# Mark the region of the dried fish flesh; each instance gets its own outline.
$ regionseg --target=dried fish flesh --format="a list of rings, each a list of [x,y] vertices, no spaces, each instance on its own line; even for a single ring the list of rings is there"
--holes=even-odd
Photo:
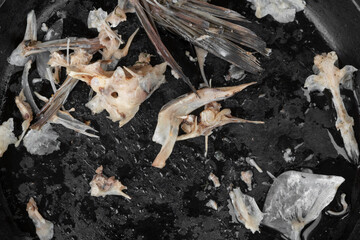
[[[97,168],[96,173],[93,178],[91,182],[90,181],[91,191],[90,189],[91,196],[100,197],[100,196],[104,197],[107,195],[117,195],[122,196],[128,199],[132,199],[122,191],[128,188],[127,187],[123,185],[122,185],[120,181],[116,180],[114,176],[109,178],[102,174],[103,168],[102,166],[101,166]]]
[[[241,180],[246,183],[248,190],[251,191],[252,189],[252,182],[253,172],[250,170],[246,171],[241,171]]]
[[[161,151],[157,156],[152,165],[153,167],[163,168],[167,159],[170,156],[178,136],[179,127],[183,120],[183,117],[186,116],[196,109],[211,102],[223,100],[232,96],[236,93],[241,91],[251,85],[256,84],[253,82],[232,87],[214,88],[204,88],[199,90],[194,93],[183,95],[171,101],[164,106],[162,108],[158,116],[158,122],[153,137],[153,141],[162,145]]]
[[[220,111],[222,105],[216,102],[215,102],[211,102],[206,105],[204,110],[200,113],[199,122],[197,117],[193,115],[189,115],[182,117],[184,121],[180,128],[186,133],[177,137],[177,141],[193,138],[200,136],[205,136],[205,156],[207,155],[208,145],[208,136],[211,135],[213,130],[218,127],[231,123],[249,123],[262,124],[265,122],[257,121],[251,121],[239,118],[233,117],[230,109],[224,109]]]
[[[350,81],[352,81],[353,73],[358,70],[354,66],[347,65],[340,70],[336,65],[338,58],[335,52],[329,52],[331,53],[314,56],[314,71],[317,75],[312,75],[307,78],[305,82],[305,87],[312,91],[324,91],[324,89],[328,89],[332,95],[332,100],[337,114],[336,127],[341,133],[346,151],[353,163],[358,164],[359,154],[358,144],[355,138],[353,127],[354,123],[354,119],[348,115],[340,93],[340,84],[345,85]]]
[[[109,113],[109,118],[113,121],[120,121],[119,126],[121,127],[131,120],[135,115],[139,109],[139,107],[165,80],[164,73],[168,64],[164,63],[153,66],[149,64],[150,59],[148,54],[144,54],[140,54],[138,62],[134,65],[130,67],[119,67],[113,72],[107,72],[102,70],[101,66],[101,62],[97,62],[80,68],[80,67],[69,71],[69,75],[75,78],[87,82],[97,94],[91,101],[86,104],[87,107],[91,109],[94,114],[99,113],[105,110]]]
[[[38,208],[36,203],[32,197],[31,197],[27,205],[26,209],[30,218],[31,218],[36,228],[36,233],[38,236],[40,240],[49,240],[53,238],[54,232],[54,227],[53,223],[43,218],[41,214],[38,212]]]

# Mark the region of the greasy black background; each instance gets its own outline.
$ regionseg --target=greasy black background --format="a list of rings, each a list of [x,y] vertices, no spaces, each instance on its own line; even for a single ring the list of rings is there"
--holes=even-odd
[[[53,126],[60,134],[61,150],[44,157],[29,155],[22,145],[17,150],[12,145],[0,161],[1,190],[0,195],[0,206],[5,210],[0,214],[3,224],[0,239],[23,239],[36,237],[35,229],[25,210],[28,199],[33,196],[38,204],[40,213],[55,224],[55,239],[281,239],[276,231],[261,226],[261,233],[252,234],[242,224],[232,223],[227,207],[229,186],[240,187],[245,192],[246,185],[240,180],[240,171],[252,169],[254,173],[254,189],[246,194],[254,197],[261,209],[272,180],[264,173],[260,173],[247,164],[244,158],[251,155],[263,169],[272,172],[276,176],[287,170],[309,168],[318,173],[343,176],[346,180],[338,191],[337,200],[342,192],[346,193],[348,202],[356,203],[356,195],[351,193],[356,169],[336,153],[329,139],[327,129],[335,135],[338,145],[342,144],[335,127],[335,114],[329,94],[311,94],[312,103],[307,102],[302,89],[306,77],[312,74],[313,55],[330,50],[313,25],[305,17],[303,13],[297,13],[295,23],[279,24],[270,17],[257,20],[247,1],[223,1],[217,0],[212,3],[228,7],[241,13],[253,22],[249,27],[262,37],[273,51],[270,57],[258,56],[265,71],[259,76],[248,74],[243,82],[255,81],[259,82],[221,104],[232,110],[233,115],[247,119],[266,121],[265,125],[237,124],[229,125],[215,131],[209,139],[209,153],[207,158],[203,157],[205,139],[199,138],[176,143],[174,150],[164,169],[151,168],[151,164],[161,146],[151,141],[160,108],[170,100],[189,91],[188,87],[182,82],[173,78],[168,70],[166,74],[167,82],[142,104],[136,117],[121,129],[107,118],[105,112],[94,116],[84,105],[88,100],[89,87],[80,82],[73,91],[65,105],[67,109],[73,107],[77,110],[72,115],[82,121],[90,120],[93,127],[99,131],[100,139],[89,138],[59,126]],[[98,33],[87,29],[86,22],[88,11],[99,6],[110,13],[117,1],[34,1],[6,1],[0,10],[0,67],[0,122],[14,116],[17,136],[21,128],[21,116],[14,104],[14,98],[20,91],[20,80],[22,68],[8,66],[5,59],[22,39],[25,28],[27,12],[34,8],[38,16],[48,16],[54,9],[66,12],[63,37],[73,36],[94,37]],[[354,213],[343,219],[324,215],[319,225],[309,239],[347,239],[351,234],[357,220],[357,205],[353,203]],[[131,202],[115,195],[102,198],[90,197],[89,184],[98,165],[104,165],[104,175],[117,177],[128,188],[127,192],[132,198]],[[196,64],[189,61],[185,55],[185,51],[195,52],[188,43],[160,29],[164,41],[196,87],[202,81]],[[235,79],[228,82],[224,80],[229,64],[211,55],[207,58],[205,70],[214,87],[239,84]],[[135,38],[128,56],[121,60],[120,65],[132,65],[141,51],[154,54],[153,64],[161,62],[142,28]],[[118,30],[125,40],[139,25],[135,14],[128,14],[128,21],[119,25]],[[357,131],[359,126],[358,111],[351,92],[345,92],[345,102],[350,114],[355,117]],[[221,187],[216,190],[207,178],[211,171],[220,177]],[[283,158],[283,151],[290,147],[295,157],[295,162],[286,163]],[[46,82],[33,86],[38,91],[48,95],[51,87]],[[218,212],[205,207],[205,203],[212,198],[220,205]],[[333,210],[342,209],[335,200],[329,207]],[[47,22],[49,26],[59,18],[55,14]],[[34,65],[29,78],[37,77]],[[303,160],[311,154],[315,155],[310,161]],[[301,147],[294,149],[303,142]]]

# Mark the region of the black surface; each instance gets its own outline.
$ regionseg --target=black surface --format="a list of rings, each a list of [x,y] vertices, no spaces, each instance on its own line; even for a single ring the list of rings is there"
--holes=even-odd
[[[359,207],[355,177],[356,168],[337,155],[328,137],[327,129],[333,133],[340,145],[340,137],[335,128],[335,113],[329,95],[312,94],[312,104],[308,103],[301,89],[307,76],[312,74],[313,55],[331,50],[303,14],[298,12],[295,23],[279,24],[270,17],[257,20],[247,1],[218,1],[212,3],[228,7],[241,13],[254,23],[248,26],[261,36],[274,51],[270,58],[259,57],[265,70],[264,74],[257,76],[249,74],[244,81],[257,80],[258,84],[227,100],[222,104],[231,109],[233,115],[252,120],[262,120],[267,123],[263,126],[246,124],[228,125],[214,132],[209,139],[209,153],[207,158],[203,158],[204,138],[178,142],[164,169],[151,168],[151,164],[161,146],[151,141],[160,108],[170,100],[189,91],[188,87],[180,81],[173,78],[168,70],[166,75],[167,83],[160,87],[141,107],[135,118],[121,129],[107,118],[105,112],[94,115],[83,105],[87,102],[89,89],[85,84],[79,83],[72,93],[65,108],[75,107],[74,117],[82,121],[90,120],[92,126],[100,132],[100,140],[91,139],[58,126],[54,127],[60,134],[61,150],[45,157],[30,156],[22,145],[17,150],[12,145],[0,161],[2,194],[0,203],[3,210],[0,214],[0,239],[35,237],[35,229],[25,210],[28,199],[34,195],[41,214],[55,224],[55,239],[249,239],[281,239],[280,234],[263,226],[260,233],[252,234],[240,224],[232,223],[227,207],[229,185],[240,186],[245,191],[245,185],[240,179],[240,171],[252,169],[243,159],[249,155],[255,157],[258,164],[276,176],[287,170],[309,168],[318,173],[343,176],[346,180],[339,190],[337,200],[342,192],[347,193],[347,202],[352,203],[353,214],[343,219],[324,215],[319,225],[311,235],[309,239],[355,239],[359,232],[358,213]],[[9,1],[0,8],[0,101],[0,123],[12,116],[16,123],[16,133],[20,134],[22,119],[14,104],[14,97],[20,92],[20,79],[22,68],[8,66],[5,59],[22,39],[25,28],[26,14],[34,7],[37,15],[53,5],[52,1]],[[100,7],[110,12],[116,1],[70,1],[55,1],[55,4],[65,3],[61,8],[68,13],[64,23],[64,37],[71,36],[93,37],[96,33],[86,28],[86,17],[89,10]],[[132,198],[131,202],[119,197],[94,198],[88,193],[89,185],[95,170],[101,163],[104,167],[104,175],[118,177],[128,188],[127,192]],[[201,82],[200,74],[196,65],[188,61],[183,52],[193,50],[186,42],[160,29],[164,41],[187,74],[196,86]],[[213,86],[236,85],[236,81],[226,82],[223,76],[227,74],[228,64],[218,58],[208,56],[205,71]],[[121,65],[132,65],[143,50],[154,55],[154,63],[161,62],[142,29],[135,38],[128,56],[121,61]],[[253,168],[255,188],[247,194],[254,197],[261,209],[271,180],[265,173],[260,174]],[[359,42],[350,41],[352,45],[342,44],[340,64],[345,63],[360,67],[355,53],[350,54]],[[119,25],[119,31],[126,40],[139,24],[135,15],[128,15],[128,21]],[[206,179],[211,171],[219,176],[222,184],[219,189],[209,188],[213,184]],[[285,163],[282,152],[287,148],[291,148],[296,158],[293,163]],[[358,116],[357,108],[351,99],[345,102],[351,116]],[[215,200],[221,209],[217,212],[204,206],[209,199]],[[345,38],[335,38],[341,41],[358,38],[358,31],[348,31]],[[46,83],[35,86],[44,93],[49,93],[51,87]],[[341,22],[348,18],[332,12],[333,22]],[[321,8],[325,1],[308,2],[313,9]],[[338,202],[333,201],[328,208],[339,211]],[[311,161],[302,161],[311,154],[315,154]],[[33,68],[29,77],[37,76]],[[302,146],[295,151],[295,146],[303,142]],[[358,117],[354,118],[358,129]]]

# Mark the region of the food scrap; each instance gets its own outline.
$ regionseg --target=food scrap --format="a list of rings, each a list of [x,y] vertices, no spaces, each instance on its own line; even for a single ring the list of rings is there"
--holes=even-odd
[[[151,0],[147,1],[133,0],[129,0],[133,7],[149,38],[155,47],[158,53],[181,78],[189,85],[193,92],[196,91],[189,79],[182,70],[162,41],[156,27],[155,22],[172,32],[177,34],[196,46],[241,68],[252,73],[257,73],[263,70],[258,61],[251,52],[244,50],[241,46],[248,47],[264,55],[268,55],[268,50],[264,41],[253,32],[240,24],[245,18],[237,12],[202,1],[198,0],[184,1],[180,4],[176,1],[159,1]]]
[[[23,120],[22,127],[22,131],[23,131],[19,139],[15,144],[16,147],[18,147],[25,134],[28,129],[33,118],[33,113],[31,107],[26,101],[26,99],[23,90],[22,90],[19,95],[15,99],[16,106],[17,106],[21,114],[24,121]]]
[[[3,122],[0,126],[0,157],[2,157],[5,152],[10,144],[14,144],[16,143],[18,139],[15,136],[13,132],[14,130],[14,125],[13,118],[9,118],[6,122]]]
[[[251,121],[231,116],[231,109],[224,109],[220,111],[222,105],[216,102],[211,102],[206,104],[204,110],[200,114],[199,121],[196,116],[192,115],[183,116],[183,122],[181,125],[181,129],[186,133],[177,137],[177,141],[184,140],[201,136],[205,136],[205,156],[207,155],[208,149],[208,138],[212,133],[213,130],[218,127],[231,123],[247,123],[262,124],[265,122],[259,121]]]
[[[158,122],[153,137],[153,141],[162,145],[160,152],[157,156],[152,165],[153,166],[159,168],[163,168],[167,159],[170,156],[178,136],[179,130],[179,126],[183,121],[183,117],[186,116],[196,109],[211,102],[223,100],[232,96],[236,93],[241,91],[251,85],[255,84],[255,82],[249,83],[231,87],[215,88],[204,88],[196,91],[196,93],[185,94],[171,101],[164,106],[162,108],[158,116]]]
[[[60,143],[58,139],[59,136],[58,133],[53,130],[50,123],[47,123],[39,130],[32,129],[28,131],[24,138],[23,143],[23,144],[28,152],[34,155],[47,155],[52,153],[60,149]]]
[[[285,149],[283,152],[282,150],[283,154],[283,157],[285,161],[285,162],[290,163],[295,161],[295,157],[292,152],[291,148],[289,148]]]
[[[318,217],[321,212],[333,199],[339,186],[344,182],[344,178],[336,176],[331,176],[292,171],[288,171],[283,173],[275,179],[267,195],[263,209],[264,215],[264,219],[262,223],[279,231],[292,240],[300,240],[300,233],[304,226]]]
[[[8,62],[12,65],[21,66],[23,66],[32,58],[34,57],[30,56],[25,56],[25,54],[24,50],[26,45],[25,43],[30,41],[36,41],[37,39],[37,27],[36,18],[34,10],[33,10],[28,13],[27,18],[27,24],[25,33],[23,41],[19,44],[17,48],[13,51],[8,59]]]
[[[88,27],[97,29],[99,33],[99,37],[100,44],[104,47],[102,51],[103,59],[106,60],[115,59],[119,59],[127,55],[128,49],[130,45],[133,38],[137,31],[133,35],[128,41],[128,43],[124,49],[119,49],[120,45],[124,43],[121,38],[122,37],[116,33],[118,32],[111,29],[115,27],[122,21],[126,20],[117,15],[116,12],[120,8],[116,7],[114,11],[110,15],[105,11],[100,8],[96,10],[90,11],[88,18]]]
[[[307,78],[305,82],[305,87],[311,91],[319,91],[321,92],[328,88],[332,95],[332,100],[337,114],[336,127],[341,133],[346,151],[350,158],[354,163],[358,163],[359,157],[359,151],[353,128],[354,123],[354,119],[348,115],[340,93],[340,84],[345,85],[352,81],[353,73],[358,70],[354,66],[347,65],[340,70],[336,65],[338,58],[335,52],[329,52],[331,53],[314,56],[314,71],[317,75],[312,75]]]
[[[86,106],[95,114],[106,111],[113,122],[118,122],[121,128],[135,117],[140,107],[165,81],[165,72],[168,65],[172,68],[171,72],[175,78],[182,78],[194,91],[169,102],[159,112],[157,125],[152,140],[163,146],[151,166],[163,168],[171,154],[176,142],[201,136],[205,136],[205,157],[208,151],[208,138],[216,128],[231,123],[248,123],[261,124],[265,122],[246,120],[232,116],[229,108],[223,108],[218,101],[225,100],[256,82],[229,87],[212,88],[206,77],[204,66],[206,55],[210,53],[232,64],[224,80],[236,79],[240,81],[246,77],[245,71],[256,74],[263,70],[253,52],[269,55],[265,42],[252,31],[240,25],[247,20],[237,12],[210,4],[205,0],[119,0],[115,10],[109,13],[100,8],[89,12],[87,22],[88,28],[97,29],[98,35],[92,39],[72,37],[62,38],[64,19],[57,20],[50,28],[44,22],[41,28],[46,36],[38,42],[36,17],[34,10],[28,14],[26,32],[23,40],[7,60],[11,64],[24,67],[21,79],[22,91],[14,100],[23,118],[22,133],[18,140],[13,133],[14,125],[12,117],[0,126],[0,158],[7,149],[9,144],[19,145],[22,139],[26,149],[30,154],[47,155],[60,149],[59,134],[52,129],[53,124],[60,124],[79,133],[92,137],[100,137],[87,131],[99,132],[89,126],[90,120],[85,123],[74,118],[64,105],[72,91],[79,81],[83,81],[91,88]],[[333,199],[344,178],[303,172],[288,171],[277,177],[266,171],[273,182],[267,196],[262,213],[253,197],[244,194],[239,187],[233,189],[232,183],[227,189],[229,193],[229,212],[236,223],[241,223],[254,234],[262,223],[279,231],[288,238],[298,240],[305,225],[316,219],[316,224],[321,220],[320,213]],[[307,94],[311,91],[329,89],[333,97],[333,101],[337,114],[336,128],[341,131],[346,151],[337,145],[329,132],[331,139],[339,154],[358,164],[359,152],[353,129],[354,119],[348,115],[340,94],[340,85],[349,85],[355,68],[347,65],[341,70],[336,67],[337,56],[334,52],[315,57],[314,75],[307,78],[305,85]],[[230,178],[238,180],[239,176],[235,170],[247,163],[263,173],[252,156],[264,156],[264,150],[250,145],[256,143],[259,135],[245,137],[244,143],[236,144],[227,136],[220,140],[229,144],[223,149],[216,149],[215,157],[219,162],[207,161],[212,169],[222,174],[223,184]],[[133,40],[138,31],[133,32],[126,43],[115,28],[126,19],[126,13],[136,13],[148,36],[165,62],[156,65],[150,64],[150,54],[141,53],[133,65],[119,66],[119,60],[127,55]],[[155,23],[184,38],[195,46],[197,59],[186,52],[190,60],[198,63],[203,82],[197,91],[162,42]],[[277,21],[284,23],[293,21],[297,12],[303,10],[306,3],[301,0],[248,0],[256,11],[256,17],[260,18],[270,14]],[[113,176],[109,178],[103,174],[103,166],[99,166],[90,183],[90,195],[96,197],[115,195],[131,199],[124,191],[128,188]],[[27,208],[28,215],[34,223],[40,240],[51,239],[54,234],[54,224],[41,217],[34,199],[30,198]],[[263,116],[273,116],[279,108],[265,102],[276,100],[277,95],[271,96],[271,91],[278,91],[273,81],[262,88],[266,93],[259,95],[260,101],[252,101],[251,106],[240,111],[255,107],[257,103],[265,103]],[[201,202],[206,199],[206,207],[218,210],[217,202],[207,197],[207,191],[214,191],[217,195],[221,193],[219,177],[210,172],[207,184],[213,184],[215,188],[207,186],[205,191],[196,192],[195,197]],[[134,148],[126,146],[118,152],[108,152],[98,141],[83,148],[91,150],[91,157],[95,158],[106,153],[106,157],[119,156],[119,152],[148,149],[139,144]],[[33,82],[49,80],[53,93],[49,99],[34,91],[29,83],[29,75],[41,77]],[[240,178],[246,185],[245,192],[253,190],[254,170],[241,171]],[[347,213],[348,207],[343,193],[340,200],[343,207],[341,212],[327,211],[328,215],[341,216]],[[282,153],[285,162],[292,162],[296,159],[292,149],[285,147]],[[298,155],[308,156],[306,162],[319,153],[315,150],[310,154],[303,142],[294,148],[295,152],[303,143],[305,151]],[[239,149],[247,157],[237,161],[230,155]],[[287,138],[281,133],[282,142],[267,145],[275,152]],[[188,184],[182,184],[180,190],[191,190],[185,198],[195,194]],[[21,162],[19,166],[25,169],[34,164],[31,160]],[[293,112],[302,112],[301,102],[299,98]],[[220,71],[211,75],[217,82],[224,73]],[[39,83],[35,89],[41,93],[47,89]],[[187,230],[198,221],[181,226],[182,230]],[[33,94],[45,103],[38,106],[34,100]],[[97,126],[102,124],[93,117],[90,121]],[[103,127],[102,138],[111,132]],[[191,113],[201,107],[205,108],[197,115]],[[150,183],[160,183],[154,179],[143,177]],[[34,62],[38,72],[29,72]],[[273,121],[275,125],[287,127],[285,123]],[[123,141],[116,138],[125,134],[117,135],[114,140],[120,145]],[[268,169],[278,173],[274,166],[278,166],[277,162]],[[125,224],[128,219],[124,217],[121,221],[121,226]],[[158,213],[148,216],[158,218]],[[260,81],[271,75],[265,74]],[[96,216],[105,216],[99,211]],[[300,117],[301,127],[305,124]],[[51,23],[57,17],[52,15]],[[147,136],[147,132],[137,137]],[[179,226],[179,222],[174,222],[174,226]],[[231,148],[230,153],[222,154]],[[149,195],[150,202],[155,198]],[[133,132],[139,130],[132,126]],[[145,125],[152,125],[145,120]],[[165,196],[160,193],[160,200]],[[16,83],[11,88],[16,89]],[[218,65],[223,70],[223,65]]]
[[[241,180],[245,183],[246,183],[248,191],[251,191],[252,189],[252,184],[253,172],[250,170],[246,171],[241,171]]]
[[[199,66],[201,75],[203,79],[204,83],[207,87],[212,87],[209,84],[208,80],[207,80],[204,68],[205,62],[206,57],[208,53],[207,51],[201,48],[195,46],[195,50],[197,55],[197,59]]]
[[[230,65],[229,71],[225,78],[226,81],[231,81],[229,80],[233,79],[240,81],[243,80],[246,76],[245,71],[234,65]]]
[[[255,161],[254,159],[250,157],[246,157],[246,159],[245,159],[247,163],[253,167],[260,173],[264,172],[263,171],[260,167]]]
[[[252,8],[256,11],[254,15],[258,18],[262,18],[267,15],[271,15],[275,20],[281,23],[286,23],[294,21],[296,12],[303,11],[307,3],[303,0],[246,0],[252,3]]]
[[[349,212],[349,206],[345,199],[347,194],[343,193],[342,192],[340,202],[342,206],[342,210],[338,212],[332,211],[333,210],[329,210],[326,212],[328,215],[335,216],[342,216]]]
[[[208,179],[212,181],[215,187],[215,188],[220,187],[221,184],[220,183],[219,179],[215,174],[211,173],[210,174],[208,178]]]
[[[211,199],[212,200],[209,200],[206,204],[206,206],[215,210],[218,210],[218,206],[216,202],[215,201]]]
[[[30,218],[31,218],[36,228],[36,233],[38,236],[40,240],[49,240],[53,238],[54,232],[54,227],[53,223],[43,218],[41,214],[38,212],[38,208],[36,203],[32,197],[31,197],[27,205],[26,209]]]
[[[117,195],[122,196],[128,199],[132,199],[130,197],[122,191],[123,190],[127,189],[127,187],[121,184],[121,182],[117,180],[116,181],[114,176],[113,176],[109,178],[102,174],[103,170],[103,166],[101,166],[96,169],[96,175],[95,175],[90,183],[91,191],[90,189],[91,196],[100,197],[100,196],[104,197],[108,195]]]
[[[245,225],[246,228],[250,230],[254,233],[259,230],[259,226],[263,218],[263,214],[260,210],[257,204],[253,198],[247,195],[243,194],[239,188],[235,188],[234,190],[229,193],[231,200],[231,204],[228,205],[230,214],[235,214],[237,221],[238,221]]]
[[[102,70],[100,61],[83,67],[79,67],[69,71],[69,75],[86,82],[97,93],[86,106],[91,109],[93,113],[99,113],[105,110],[109,113],[109,118],[113,121],[120,121],[118,126],[122,127],[133,118],[139,109],[141,103],[145,101],[161,84],[165,82],[165,78],[164,73],[168,64],[164,63],[153,66],[150,65],[150,55],[143,53],[139,55],[138,63],[130,67],[118,67],[115,72],[107,72]]]

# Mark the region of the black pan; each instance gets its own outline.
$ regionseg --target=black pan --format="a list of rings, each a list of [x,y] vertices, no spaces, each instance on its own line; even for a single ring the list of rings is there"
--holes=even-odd
[[[82,121],[90,120],[93,127],[99,131],[100,139],[92,139],[58,126],[54,128],[60,133],[61,149],[47,156],[31,156],[22,145],[17,150],[13,145],[0,160],[0,239],[32,239],[36,237],[34,225],[27,216],[26,204],[30,197],[34,197],[43,216],[55,224],[55,239],[274,239],[282,239],[277,231],[261,226],[261,233],[252,234],[240,224],[232,222],[227,207],[229,197],[227,188],[231,185],[245,189],[245,185],[240,179],[240,172],[251,168],[254,173],[254,189],[247,193],[254,198],[262,209],[271,179],[265,174],[260,174],[243,160],[251,155],[262,168],[277,176],[284,171],[310,169],[315,173],[342,176],[347,180],[342,184],[334,201],[325,209],[340,210],[340,193],[346,193],[351,212],[344,218],[322,215],[321,221],[306,239],[357,239],[360,233],[359,174],[356,167],[337,155],[328,136],[328,130],[341,146],[341,138],[334,125],[336,113],[331,104],[331,97],[327,92],[323,95],[313,94],[311,105],[306,99],[302,90],[306,77],[312,74],[313,57],[317,54],[334,50],[338,53],[341,67],[348,63],[360,69],[360,22],[359,1],[308,0],[305,12],[297,13],[295,22],[280,25],[269,16],[262,19],[256,19],[249,3],[243,0],[215,1],[211,2],[238,11],[254,23],[247,25],[266,41],[273,52],[270,57],[258,56],[265,71],[259,75],[248,74],[244,81],[257,81],[258,84],[223,102],[223,106],[231,109],[233,115],[247,119],[266,121],[265,125],[238,124],[228,125],[214,132],[209,139],[209,157],[203,157],[204,139],[198,138],[177,143],[166,167],[160,170],[150,166],[160,147],[151,140],[160,108],[173,98],[189,92],[189,88],[182,82],[173,78],[168,69],[166,76],[167,82],[143,104],[135,118],[121,129],[107,118],[105,113],[94,115],[83,105],[88,101],[89,87],[80,82],[70,96],[64,108],[75,107],[74,117]],[[17,136],[21,131],[21,116],[14,103],[14,98],[19,93],[22,68],[11,66],[7,63],[7,58],[23,37],[28,12],[33,8],[40,22],[53,22],[62,14],[66,14],[63,36],[94,37],[97,33],[86,28],[87,11],[100,7],[111,12],[117,1],[35,1],[7,0],[0,8],[0,123],[14,116]],[[131,202],[115,195],[97,199],[89,195],[89,184],[98,165],[104,165],[104,174],[118,177],[128,188],[127,192],[132,198]],[[197,65],[188,60],[183,52],[188,51],[194,56],[193,48],[186,42],[160,28],[160,34],[164,42],[196,87],[202,82]],[[214,86],[235,85],[237,80],[226,82],[223,76],[227,74],[229,64],[213,56],[208,56],[205,71]],[[142,28],[135,39],[128,56],[121,61],[121,65],[132,65],[141,51],[153,54],[153,63],[161,62]],[[355,120],[355,131],[359,132],[359,111],[352,91],[344,91],[346,107]],[[129,14],[128,21],[121,25],[119,31],[125,40],[140,25],[135,15]],[[221,178],[221,188],[215,189],[207,178],[211,171]],[[283,150],[291,148],[296,160],[287,164],[283,158]],[[204,206],[209,199],[215,200],[220,207],[218,212]],[[50,91],[50,86],[46,83],[31,87],[45,94]],[[37,77],[36,70],[31,70],[30,79]],[[303,160],[312,154],[313,158],[309,161]],[[357,86],[355,92],[359,94]]]

